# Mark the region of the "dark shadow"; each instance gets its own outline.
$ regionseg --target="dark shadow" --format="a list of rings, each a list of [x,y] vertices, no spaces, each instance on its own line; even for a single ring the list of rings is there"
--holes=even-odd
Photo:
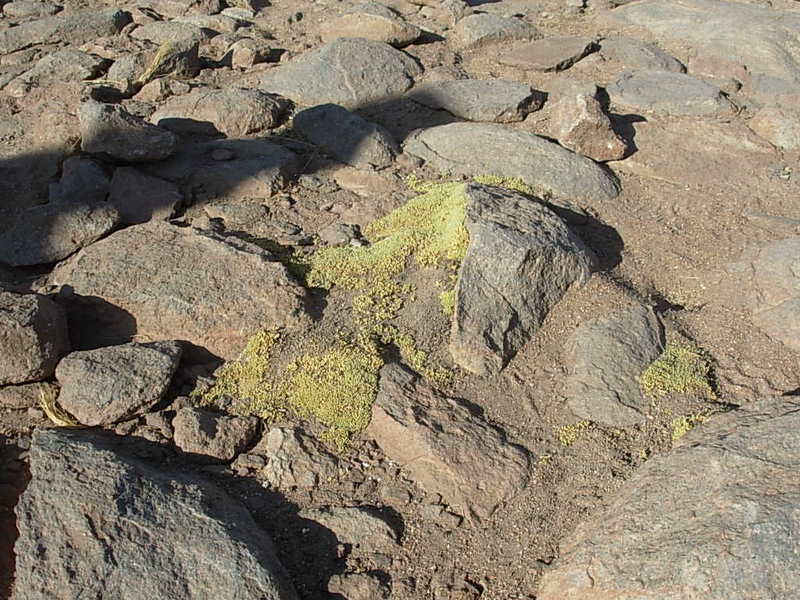
[[[611,271],[621,263],[624,246],[624,242],[616,229],[600,221],[590,214],[583,212],[579,213],[566,207],[550,203],[546,203],[548,207],[560,217],[567,225],[575,233],[592,249],[598,259],[597,271]]]
[[[793,390],[783,394],[784,397],[800,397],[800,388],[797,388]]]
[[[0,600],[5,600],[10,597],[15,573],[15,561],[14,546],[19,534],[16,523],[15,508],[22,492],[30,479],[30,474],[27,464],[18,457],[24,451],[10,440],[0,436]]]
[[[634,124],[648,121],[643,116],[632,114],[623,115],[609,112],[609,116],[613,130],[625,141],[626,145],[625,153],[621,161],[629,157],[638,151],[635,141],[636,133]]]
[[[137,331],[136,319],[131,313],[99,297],[78,295],[69,285],[63,285],[54,299],[65,310],[72,350],[90,350],[106,346],[117,345],[133,341]]]

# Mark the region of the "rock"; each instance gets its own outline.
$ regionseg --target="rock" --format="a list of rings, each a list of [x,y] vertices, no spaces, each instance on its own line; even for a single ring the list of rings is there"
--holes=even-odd
[[[399,149],[396,143],[385,129],[335,104],[325,104],[304,110],[295,115],[293,122],[297,131],[337,160],[358,168],[382,168],[391,165]]]
[[[0,289],[0,355],[3,359],[0,363],[0,385],[15,384],[45,380],[52,375],[60,357],[69,350],[69,343],[66,319],[62,309],[47,297],[36,294],[17,294]]]
[[[470,50],[483,48],[489,45],[525,40],[538,39],[541,35],[535,27],[520,19],[490,14],[471,14],[458,21],[447,39],[448,45],[457,50]]]
[[[251,334],[264,328],[294,327],[304,324],[307,318],[304,311],[305,290],[287,276],[285,268],[270,254],[258,247],[230,237],[222,238],[210,232],[200,232],[159,221],[153,221],[122,230],[86,249],[71,260],[58,266],[51,276],[53,285],[70,285],[76,295],[97,297],[100,307],[106,302],[134,317],[136,334],[149,339],[180,339],[205,348],[216,355],[228,359],[236,357]],[[129,341],[131,333],[127,322],[116,334],[117,343]],[[104,327],[109,338],[115,337],[114,326],[108,322]]]
[[[499,61],[503,64],[523,69],[545,72],[566,70],[589,54],[600,48],[594,39],[578,36],[565,36],[563,37],[552,37],[535,41],[500,55]]]
[[[58,387],[49,383],[28,383],[30,384],[0,386],[0,408],[16,409],[17,410],[23,409],[38,408],[43,394],[51,394],[55,397],[58,393]]]
[[[796,475],[800,462],[798,435],[800,428],[800,404],[796,398],[772,398],[720,416],[688,433],[673,452],[649,459],[623,486],[606,509],[578,527],[561,548],[561,555],[554,568],[545,573],[536,597],[540,600],[585,600],[611,597],[617,600],[663,600],[667,598],[718,600],[737,598],[791,598],[800,595],[800,582],[795,569],[800,543],[795,533],[800,529],[800,495]]]
[[[338,38],[363,38],[386,43],[396,47],[403,47],[415,41],[421,35],[421,30],[414,25],[408,23],[393,10],[377,2],[367,1],[358,5],[341,16],[326,22],[320,27],[319,34],[324,42],[329,42]]]
[[[264,435],[259,443],[251,450],[251,454],[264,456],[267,460],[266,466],[259,472],[259,478],[276,489],[289,489],[293,488],[312,489],[322,481],[327,481],[338,474],[338,459],[327,451],[321,443],[297,429],[273,427]]]
[[[64,43],[78,45],[86,43],[103,36],[112,36],[120,32],[124,26],[131,22],[131,14],[125,11],[116,9],[106,9],[104,10],[89,10],[73,12],[67,15],[58,15],[34,20],[0,31],[0,54],[8,54],[35,45]]]
[[[653,71],[660,70],[681,73],[685,73],[686,69],[682,63],[662,50],[658,46],[635,39],[624,37],[611,37],[601,40],[599,54],[605,61],[617,63],[620,70],[642,70]]]
[[[343,246],[348,245],[353,240],[360,239],[359,227],[355,225],[335,222],[319,231],[318,235],[323,242],[330,246]]]
[[[166,43],[187,41],[200,43],[210,39],[217,34],[212,31],[190,23],[184,23],[173,21],[156,21],[142,25],[133,30],[130,36],[136,39],[148,41],[161,45]]]
[[[184,452],[229,462],[248,447],[257,433],[259,422],[256,417],[246,417],[222,415],[202,408],[187,407],[179,410],[172,422],[175,444]]]
[[[178,39],[163,42],[152,56],[148,53],[147,67],[142,70],[136,69],[140,74],[136,81],[137,85],[141,85],[160,77],[170,76],[183,79],[192,78],[199,74],[201,67],[199,56],[199,42],[191,39]]]
[[[232,68],[247,68],[259,63],[266,62],[272,52],[272,47],[267,40],[245,38],[237,41],[230,46]]]
[[[222,10],[223,6],[219,0],[146,0],[143,4],[154,10],[159,14],[169,18],[174,18],[192,14],[202,15],[217,14]],[[231,1],[231,5],[235,4],[244,0]]]
[[[46,55],[36,63],[34,67],[12,80],[3,90],[13,97],[23,97],[34,88],[43,87],[59,81],[79,81],[96,78],[111,62],[107,60],[72,48],[66,48]]]
[[[60,181],[56,184],[51,184],[49,191],[50,203],[56,203],[60,202],[68,204],[77,203],[95,204],[105,201],[109,191],[109,178],[102,166],[94,160],[81,156],[74,156],[65,160],[62,164],[62,172]]]
[[[108,233],[119,223],[119,215],[114,207],[104,202],[96,203],[60,203],[40,205],[18,213],[16,219],[8,229],[0,234],[0,262],[16,267],[54,263],[67,257],[81,248],[88,246]]]
[[[772,338],[780,341],[793,350],[800,353],[800,270],[797,265],[800,255],[800,237],[790,237],[767,243],[752,252],[748,252],[741,272],[750,278],[750,282],[743,282],[748,286],[749,304],[752,311],[754,324]]]
[[[328,592],[332,594],[337,594],[342,596],[348,600],[378,600],[388,598],[390,594],[391,590],[376,577],[365,573],[347,573],[333,575],[328,582]]]
[[[17,558],[14,600],[33,600],[47,597],[74,598],[83,595],[131,600],[141,598],[184,598],[210,595],[216,598],[263,598],[269,600],[294,600],[298,599],[266,533],[256,524],[247,509],[217,487],[198,477],[162,464],[153,465],[129,456],[125,449],[131,443],[97,431],[35,430],[30,449],[31,481],[17,505],[19,537],[15,546]]]
[[[498,373],[524,344],[534,335],[549,312],[573,285],[581,285],[588,280],[595,260],[594,256],[555,214],[534,199],[516,192],[482,185],[466,185],[467,206],[465,224],[469,232],[470,242],[459,272],[450,338],[450,350],[455,363],[478,376]]]
[[[565,147],[577,153],[597,161],[620,160],[625,154],[628,145],[614,130],[608,115],[604,112],[601,104],[594,95],[576,94],[563,97],[552,109],[550,120],[551,134]]]
[[[155,126],[131,114],[119,105],[105,104],[87,100],[81,107],[79,113],[81,140],[81,149],[86,152],[106,154],[116,159],[131,162],[154,161],[165,159],[173,153],[177,142],[176,137],[170,132]]]
[[[488,174],[521,179],[538,190],[562,197],[591,202],[610,200],[618,195],[618,183],[595,163],[541,137],[497,124],[475,123],[452,123],[418,131],[410,136],[404,144],[404,151],[421,158],[437,171],[469,175]]]
[[[754,117],[748,122],[748,126],[756,133],[774,145],[785,150],[797,150],[800,146],[800,115],[775,106],[767,106],[758,111]]]
[[[434,109],[443,109],[458,117],[472,121],[498,122],[502,123],[522,121],[529,113],[540,109],[544,102],[544,96],[527,85],[514,82],[498,80],[468,80],[461,80],[430,82],[417,85],[408,92],[406,96],[417,102]]]
[[[173,342],[155,342],[146,344],[132,343],[86,351],[72,352],[61,360],[56,370],[56,377],[62,387],[58,400],[59,404],[82,424],[90,426],[109,425],[138,416],[157,404],[167,389],[178,364],[182,351],[180,344]]]
[[[607,87],[607,91],[613,103],[638,111],[683,116],[707,116],[729,114],[733,112],[733,106],[718,88],[708,83],[685,74],[665,71],[636,71],[622,74],[614,83]]]
[[[114,172],[110,186],[109,202],[117,208],[122,225],[140,224],[154,219],[163,220],[169,220],[177,206],[182,203],[183,197],[177,186],[165,180],[145,174],[133,167],[118,167]]]
[[[37,18],[51,16],[61,11],[62,7],[54,3],[38,0],[17,0],[4,4],[2,8],[4,16],[12,18],[37,17]]]
[[[381,369],[378,393],[372,411],[372,419],[364,434],[376,441],[386,455],[401,466],[409,477],[428,492],[440,494],[448,504],[479,520],[487,518],[502,504],[512,500],[525,488],[530,478],[530,459],[527,450],[508,442],[503,431],[487,422],[476,407],[458,399],[445,396],[423,383],[411,372],[396,364],[388,364]]]
[[[349,507],[326,506],[321,508],[312,508],[301,510],[299,516],[317,523],[333,532],[340,543],[350,545],[357,549],[370,553],[379,552],[389,554],[396,552],[398,537],[394,530],[386,521],[377,510],[367,506]]]
[[[387,44],[370,40],[345,38],[332,41],[318,49],[302,55],[286,64],[267,71],[261,80],[260,88],[289,98],[301,104],[312,105],[331,103],[353,110],[399,96],[413,85],[414,78],[423,72],[421,67],[409,56]]]
[[[199,27],[203,30],[207,30],[215,34],[233,33],[242,25],[241,21],[222,14],[217,14],[213,15],[189,15],[176,18],[173,22],[182,23],[187,23]]]
[[[150,119],[154,124],[178,133],[214,135],[224,135],[230,137],[243,137],[263,134],[264,130],[275,128],[283,123],[288,104],[285,98],[257,90],[249,89],[226,89],[222,90],[200,89],[185,95],[171,98],[154,113]]]
[[[568,375],[565,385],[565,392],[570,410],[580,418],[597,422],[613,427],[626,427],[644,422],[651,402],[643,393],[637,379],[648,366],[660,356],[664,349],[663,330],[652,310],[640,305],[633,305],[605,316],[592,319],[580,325],[565,343],[565,361],[568,367]]]

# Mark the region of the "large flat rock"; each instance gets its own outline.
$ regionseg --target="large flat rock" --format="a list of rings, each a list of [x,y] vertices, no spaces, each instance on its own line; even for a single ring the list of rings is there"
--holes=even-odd
[[[584,201],[607,201],[617,196],[619,189],[617,181],[597,164],[541,137],[498,124],[488,123],[452,123],[418,131],[411,135],[404,145],[404,151],[423,159],[432,167],[442,172],[450,172],[472,176],[488,174],[521,179],[536,189],[560,197]]]
[[[469,184],[466,188],[467,206],[465,224],[469,232],[469,246],[459,272],[450,338],[450,351],[456,363],[464,369],[480,375],[498,373],[540,327],[545,317],[573,285],[580,285],[588,280],[595,257],[554,213],[533,198],[501,188]]]
[[[51,277],[55,285],[69,285],[76,295],[95,298],[130,315],[135,321],[135,333],[139,338],[183,340],[202,347],[223,358],[234,358],[252,334],[260,329],[298,326],[305,322],[304,289],[289,277],[284,267],[267,252],[258,247],[235,239],[155,221],[122,230],[58,266]],[[130,340],[129,324],[120,330],[118,343]],[[106,334],[111,336],[113,324],[106,324]]]
[[[562,545],[561,559],[544,577],[536,598],[542,600],[716,600],[800,597],[800,571],[796,568],[800,549],[800,480],[796,477],[800,464],[800,403],[797,398],[767,398],[744,409],[718,416],[688,434],[674,451],[647,461],[612,500],[607,508],[579,527]]]
[[[176,600],[207,597],[241,600],[296,600],[296,595],[286,573],[276,557],[271,540],[242,505],[215,486],[198,477],[162,465],[154,466],[125,454],[121,438],[93,431],[37,430],[33,436],[30,452],[31,481],[17,505],[19,537],[14,548],[17,556],[14,600],[69,599],[84,597],[130,600],[145,598],[170,598]]]
[[[624,72],[607,88],[607,92],[613,103],[633,111],[682,116],[716,116],[734,113],[733,105],[722,93],[720,89],[706,82],[686,74],[662,70]]]

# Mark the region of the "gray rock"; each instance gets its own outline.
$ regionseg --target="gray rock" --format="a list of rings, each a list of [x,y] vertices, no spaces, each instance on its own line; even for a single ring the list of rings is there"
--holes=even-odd
[[[131,315],[135,320],[136,333],[145,338],[186,340],[226,359],[236,358],[251,334],[261,329],[301,326],[307,319],[304,310],[305,290],[289,278],[285,269],[272,255],[258,247],[230,237],[222,238],[210,232],[200,232],[159,221],[153,221],[122,230],[95,244],[56,268],[50,279],[56,285],[70,285],[77,295],[95,297]],[[104,325],[106,335],[120,343],[130,340],[130,323],[120,324],[117,332],[110,322]]]
[[[565,360],[568,370],[565,392],[570,410],[579,417],[614,427],[626,427],[644,422],[651,402],[644,396],[637,378],[664,350],[663,332],[661,325],[651,309],[638,305],[633,305],[606,316],[593,319],[580,325],[565,343]]]
[[[523,69],[545,72],[566,70],[589,54],[600,48],[594,39],[578,36],[565,36],[563,37],[552,37],[535,41],[519,47],[501,55],[499,59],[501,63]]]
[[[600,43],[599,55],[606,61],[617,63],[620,70],[659,70],[682,73],[686,71],[684,65],[675,58],[661,50],[658,46],[635,39],[626,37],[610,37],[603,39]]]
[[[183,201],[183,196],[176,185],[168,181],[145,174],[133,167],[118,167],[114,172],[110,185],[109,202],[116,208],[120,215],[120,221],[123,225],[140,224],[154,219],[167,220],[171,217],[176,208]]]
[[[29,70],[12,80],[3,90],[14,97],[22,97],[33,89],[39,87],[45,87],[55,82],[78,81],[92,79],[100,75],[111,62],[103,58],[89,54],[73,48],[66,48],[48,54],[41,59]]]
[[[338,459],[326,450],[320,442],[297,429],[272,427],[249,453],[262,456],[267,460],[266,465],[259,473],[258,477],[275,489],[289,489],[293,488],[308,489],[314,488],[322,481],[327,481],[338,474]]]
[[[534,90],[529,85],[499,80],[475,80],[467,79],[424,83],[416,86],[407,93],[407,97],[419,103],[434,109],[443,109],[458,117],[472,121],[499,122],[508,122],[523,121],[528,114],[541,108],[544,102],[544,95]]]
[[[247,68],[260,63],[266,62],[272,52],[272,45],[266,40],[245,38],[237,41],[230,46],[231,58],[231,64],[233,68]]]
[[[54,3],[40,0],[17,0],[4,4],[2,8],[4,16],[12,18],[37,17],[45,17],[54,15],[62,10],[62,6]]]
[[[367,1],[358,5],[341,16],[324,23],[319,30],[320,35],[324,42],[328,42],[338,38],[363,38],[386,43],[396,47],[405,46],[415,41],[421,35],[421,30],[416,26],[408,23],[393,10],[377,2]]]
[[[190,23],[184,23],[172,21],[156,21],[142,25],[133,30],[130,36],[136,39],[148,41],[159,44],[189,40],[192,42],[202,42],[210,39],[217,34],[212,31]]]
[[[489,174],[521,179],[538,190],[556,196],[591,202],[608,200],[616,197],[619,191],[617,182],[595,163],[541,137],[528,133],[514,130],[499,124],[477,123],[453,123],[419,131],[408,137],[403,151],[422,158],[435,170],[468,175]]]
[[[4,357],[0,363],[0,385],[15,384],[47,379],[52,375],[61,356],[69,351],[69,343],[66,318],[62,309],[47,297],[36,294],[19,294],[0,290],[0,355]]]
[[[260,88],[266,91],[276,93],[306,105],[333,103],[352,110],[399,96],[413,85],[414,78],[423,71],[414,59],[387,44],[363,39],[337,39],[316,50],[306,53],[284,65],[267,71],[261,80]]]
[[[255,417],[226,416],[201,408],[188,407],[179,410],[172,422],[175,444],[184,452],[227,462],[245,450],[252,442],[258,430],[259,420]]]
[[[177,342],[155,342],[146,344],[132,343],[70,353],[61,360],[56,370],[56,377],[62,387],[58,400],[59,404],[82,424],[90,426],[113,424],[142,414],[161,400],[169,385],[182,353],[182,347]]]
[[[130,13],[116,9],[106,9],[104,10],[89,10],[76,12],[66,15],[58,15],[35,20],[0,31],[0,54],[6,54],[38,44],[46,44],[65,43],[77,45],[83,44],[104,36],[112,36],[120,32],[123,27],[132,21]]]
[[[58,393],[58,387],[52,384],[40,382],[17,385],[0,386],[0,408],[18,409],[39,408],[42,394],[51,394],[55,397]]]
[[[550,130],[552,135],[565,147],[577,153],[597,161],[620,160],[625,154],[628,145],[614,130],[610,120],[595,95],[578,93],[569,95],[565,94],[560,100],[554,103],[550,118]]]
[[[748,122],[748,126],[756,133],[774,145],[785,150],[797,150],[800,146],[800,114],[775,106],[766,106],[757,112],[752,119]]]
[[[119,222],[119,215],[114,207],[104,202],[99,203],[60,203],[40,205],[18,213],[16,219],[8,229],[0,234],[0,262],[13,266],[28,266],[53,263],[62,260],[82,248],[91,244],[112,230]]]
[[[800,466],[800,404],[796,398],[770,398],[746,408],[718,416],[686,435],[674,451],[648,460],[632,476],[604,510],[578,528],[561,546],[561,556],[556,566],[545,574],[536,597],[540,600],[596,600],[604,597],[619,600],[729,600],[733,598],[792,598],[800,596],[800,577],[795,567],[800,548],[800,512],[800,494],[796,474]]]
[[[109,178],[102,166],[93,160],[82,156],[74,156],[65,160],[62,165],[62,174],[59,182],[50,186],[49,193],[51,203],[98,203],[105,200],[109,191]]]
[[[372,419],[364,434],[373,438],[389,458],[398,463],[413,480],[428,492],[440,494],[448,504],[479,520],[487,518],[502,504],[512,500],[525,488],[530,478],[530,457],[526,450],[508,442],[503,431],[487,422],[474,408],[461,400],[444,396],[423,383],[411,372],[395,363],[383,367],[380,373],[379,389],[372,411]]]
[[[335,104],[325,104],[304,110],[295,115],[293,122],[298,132],[312,142],[320,147],[338,161],[360,168],[382,168],[390,165],[399,151],[397,144],[385,129]]]
[[[520,19],[490,14],[471,14],[458,21],[447,39],[448,45],[457,50],[469,50],[478,49],[494,44],[537,39],[542,36],[537,29],[528,23]]]
[[[153,161],[165,159],[173,153],[177,142],[175,135],[127,112],[122,106],[96,102],[90,100],[82,104],[78,114],[80,122],[81,147],[85,152],[106,154],[120,160],[132,162]]]
[[[607,91],[613,103],[638,111],[683,116],[706,116],[732,114],[733,106],[720,89],[708,83],[685,74],[665,71],[636,71],[622,74],[614,83],[607,87]]]
[[[359,229],[357,225],[335,222],[320,230],[318,234],[320,239],[329,246],[341,246],[348,245],[351,241],[360,237],[359,233]]]
[[[99,431],[35,430],[30,448],[31,481],[16,507],[19,533],[15,548],[17,558],[14,600],[90,597],[119,599],[211,597],[233,599],[297,600],[289,579],[275,555],[271,540],[240,503],[200,477],[171,469],[164,464],[152,465],[132,457],[124,450],[130,443]]]
[[[334,533],[339,543],[350,545],[358,552],[391,554],[397,551],[398,545],[398,536],[391,526],[381,517],[379,512],[371,507],[361,506],[348,507],[326,506],[327,507],[303,509],[299,513],[299,517],[316,522]]]
[[[171,98],[150,117],[151,122],[166,129],[180,133],[216,135],[222,134],[231,137],[241,137],[263,135],[265,130],[277,127],[283,123],[285,114],[289,104],[287,100],[275,95],[252,89],[229,89],[224,90],[202,89],[193,91],[188,94]]]
[[[588,280],[595,259],[593,255],[556,215],[536,200],[516,192],[484,185],[466,185],[467,207],[465,223],[471,240],[460,269],[456,289],[455,309],[450,336],[450,350],[455,363],[478,376],[498,373],[516,353],[538,330],[545,317],[573,285],[581,285]]]

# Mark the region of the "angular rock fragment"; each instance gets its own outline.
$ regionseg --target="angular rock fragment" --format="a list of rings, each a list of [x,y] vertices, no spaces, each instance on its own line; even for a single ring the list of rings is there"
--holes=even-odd
[[[69,343],[66,318],[62,309],[49,298],[36,294],[19,294],[0,290],[0,375],[0,385],[16,384],[47,379],[53,374],[59,358],[69,350]]]
[[[61,360],[56,370],[56,377],[62,387],[58,400],[59,404],[82,424],[90,426],[108,425],[140,415],[156,404],[166,391],[177,367],[182,351],[180,344],[173,342],[156,342],[144,344],[132,343],[70,353]]]
[[[599,53],[605,61],[617,63],[621,70],[659,70],[682,73],[686,72],[685,66],[679,61],[659,48],[654,44],[646,43],[636,39],[624,37],[611,37],[603,39],[600,43]]]
[[[511,500],[524,489],[530,479],[530,459],[527,450],[508,442],[503,431],[490,424],[463,401],[442,395],[423,383],[411,372],[396,364],[388,364],[381,370],[378,395],[372,409],[372,419],[365,433],[376,441],[386,455],[401,466],[413,480],[430,493],[440,493],[447,503],[478,519],[487,518],[503,503]]]
[[[326,104],[304,110],[295,115],[293,123],[299,133],[331,155],[335,159],[358,168],[382,168],[391,164],[399,150],[396,143],[385,129],[339,106],[332,104]]]
[[[178,411],[172,422],[175,444],[186,453],[205,456],[225,462],[229,462],[246,449],[253,440],[258,430],[258,419],[254,417],[246,417],[222,415],[202,408],[187,407]]]
[[[570,410],[580,418],[615,427],[625,427],[644,422],[651,401],[643,395],[638,379],[641,374],[664,350],[663,332],[661,325],[651,309],[637,304],[605,316],[590,320],[578,327],[565,344],[565,360],[569,373],[566,381],[565,392]]]
[[[600,162],[621,159],[626,152],[627,144],[614,130],[607,114],[603,111],[602,106],[594,95],[577,93],[563,96],[552,109],[550,123],[552,135],[565,147],[577,153]]]
[[[514,82],[498,80],[468,80],[461,80],[430,82],[418,85],[407,92],[406,96],[419,103],[434,109],[443,109],[458,117],[471,121],[496,122],[500,123],[522,121],[529,113],[540,109],[544,102],[544,96],[527,85]]]
[[[298,600],[289,579],[275,555],[271,540],[239,502],[202,478],[161,464],[153,465],[132,457],[125,449],[131,444],[111,435],[98,432],[55,429],[34,431],[30,453],[31,481],[17,505],[19,537],[15,547],[17,559],[13,600],[39,600],[43,598],[75,598],[85,596],[122,599],[204,597],[279,600]]]
[[[320,442],[298,430],[287,428],[273,427],[264,435],[259,443],[251,450],[251,454],[264,456],[267,462],[265,466],[259,473],[258,477],[274,488],[279,489],[302,488],[309,489],[337,475],[337,458],[328,452]]]
[[[18,213],[16,219],[10,227],[0,235],[0,262],[13,266],[28,266],[53,263],[66,258],[81,248],[91,244],[112,230],[119,222],[119,215],[113,206],[104,202],[94,203],[78,202],[74,203],[56,203],[37,206]]]
[[[617,182],[595,163],[541,137],[512,129],[499,124],[477,123],[452,123],[418,131],[405,141],[404,151],[421,158],[438,171],[469,175],[488,174],[521,179],[536,189],[556,196],[588,201],[605,201],[616,197],[619,191]]]
[[[23,97],[34,88],[46,86],[56,82],[79,81],[96,78],[111,62],[107,60],[72,48],[66,48],[52,53],[48,54],[38,61],[34,67],[9,82],[4,91],[10,95],[17,97]]]
[[[150,119],[155,125],[180,133],[215,135],[222,134],[229,137],[242,137],[263,134],[264,130],[275,128],[281,124],[289,104],[286,99],[257,90],[243,89],[206,90],[200,89],[188,94],[171,98],[154,113]]]
[[[564,542],[558,563],[544,575],[536,597],[541,600],[596,600],[603,597],[618,600],[663,600],[667,598],[723,600],[734,598],[791,598],[800,595],[800,581],[795,566],[800,547],[800,512],[800,489],[796,475],[800,465],[800,404],[796,398],[767,398],[738,411],[718,415],[685,436],[673,452],[647,460],[611,500],[609,507],[581,526]]]
[[[613,103],[638,111],[684,116],[708,116],[732,113],[733,106],[717,87],[686,74],[663,71],[636,71],[622,74],[615,82],[608,86],[607,91]]]
[[[239,354],[250,334],[261,329],[299,326],[306,321],[304,306],[305,292],[301,286],[290,279],[284,267],[267,252],[256,246],[232,238],[175,226],[164,222],[154,221],[146,224],[129,227],[90,247],[56,269],[51,277],[55,285],[69,285],[75,294],[98,299],[98,320],[102,317],[102,307],[108,304],[133,316],[137,335],[151,339],[174,339],[188,341],[224,358],[231,359]],[[116,331],[110,322],[103,326],[110,340],[116,335],[117,343],[130,341],[129,322]],[[92,310],[85,308],[85,318],[91,320]]]
[[[131,114],[119,105],[105,104],[93,101],[87,101],[81,106],[79,113],[81,140],[81,147],[85,152],[105,154],[117,159],[130,162],[155,161],[165,159],[173,153],[177,141],[174,134],[149,123]]]
[[[154,21],[156,22],[147,23],[136,28],[130,35],[136,39],[149,41],[160,45],[167,43],[180,42],[188,40],[192,42],[202,42],[211,39],[217,33],[190,23],[184,23],[173,21]]]
[[[540,203],[517,192],[480,185],[466,185],[467,206],[465,223],[471,240],[459,272],[450,340],[450,350],[454,360],[460,367],[479,375],[496,374],[536,332],[549,312],[573,285],[580,285],[588,281],[595,258],[579,238],[572,234],[561,219]]]
[[[56,184],[51,184],[49,191],[50,202],[55,203],[60,202],[68,204],[77,203],[98,203],[105,200],[109,191],[109,178],[105,170],[97,161],[81,156],[74,156],[65,160],[62,164],[62,172],[60,181]]]
[[[302,55],[286,64],[268,71],[263,76],[259,87],[265,91],[279,94],[301,104],[312,105],[331,103],[340,105],[348,109],[358,109],[377,102],[397,97],[413,85],[414,78],[423,71],[414,59],[389,45],[371,40],[342,38],[332,41],[318,49]]]
[[[535,27],[520,19],[490,14],[471,14],[458,21],[447,39],[448,45],[457,50],[465,50],[478,49],[493,44],[541,38],[541,34]]]
[[[519,47],[507,53],[501,55],[499,59],[501,63],[523,69],[545,72],[556,71],[562,71],[570,67],[587,55],[597,50],[599,46],[593,39],[579,36],[566,36],[541,39]]]
[[[153,219],[168,220],[183,199],[181,192],[175,184],[165,180],[145,174],[133,167],[120,167],[115,170],[111,181],[108,201],[116,208],[120,215],[121,224],[127,225],[144,223]]]
[[[360,550],[373,553],[378,552],[390,554],[397,550],[398,536],[391,526],[380,515],[377,510],[365,506],[353,507],[326,506],[326,507],[301,510],[298,516],[315,522],[334,533],[339,543],[350,545]]]
[[[415,41],[421,35],[421,30],[413,24],[408,23],[393,10],[377,2],[367,1],[358,5],[341,16],[323,24],[319,32],[324,42],[328,42],[338,38],[363,38],[386,43],[396,47],[403,47]]]

